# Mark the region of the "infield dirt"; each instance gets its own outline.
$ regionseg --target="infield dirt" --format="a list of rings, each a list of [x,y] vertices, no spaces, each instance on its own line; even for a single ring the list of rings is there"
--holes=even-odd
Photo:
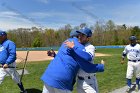
[[[47,51],[29,51],[29,53],[27,61],[38,61],[51,60],[53,59],[53,57],[47,56]],[[24,60],[26,56],[27,52],[28,51],[17,51],[17,58],[16,62],[20,62]],[[98,53],[95,53],[95,56],[111,56],[107,54]],[[55,51],[56,53],[58,52],[56,51]]]

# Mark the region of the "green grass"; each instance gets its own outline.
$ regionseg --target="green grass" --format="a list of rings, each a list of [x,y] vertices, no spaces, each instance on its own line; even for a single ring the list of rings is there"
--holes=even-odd
[[[126,73],[126,64],[122,65],[120,64],[121,58],[121,54],[123,50],[124,49],[97,49],[97,51],[95,52],[101,53],[110,54],[113,56],[100,57],[96,57],[95,59],[95,63],[100,63],[100,60],[103,59],[104,59],[106,63],[105,66],[105,71],[101,73],[97,73],[97,77],[99,88],[100,93],[108,93],[108,92],[113,90],[117,88],[119,88],[125,85],[126,83],[125,75]],[[25,87],[28,91],[30,93],[41,93],[43,85],[43,83],[40,79],[40,78],[50,61],[43,61],[41,62],[32,62],[28,63],[26,68],[29,72],[31,74],[25,75],[24,75],[23,79],[23,83]],[[0,86],[0,93],[19,93],[19,90],[17,86],[11,79],[11,77],[6,77],[4,81]],[[73,93],[77,93],[76,90],[76,85],[75,85]]]
[[[41,92],[43,85],[43,83],[40,79],[41,76],[45,69],[49,63],[49,61],[43,61],[45,62],[28,63],[26,69],[28,70],[30,74],[24,75],[23,79],[23,83],[25,87],[28,91],[31,91],[28,93],[42,93],[40,92],[36,92],[40,90]],[[0,86],[0,93],[19,93],[19,91],[18,87],[13,81],[12,79],[11,81],[11,77],[6,77],[4,81]],[[19,66],[18,64],[17,66]]]
[[[110,54],[113,56],[103,57],[97,57],[95,58],[95,62],[99,63],[99,60],[104,59],[106,63],[105,66],[105,71],[102,73],[97,73],[97,77],[99,86],[99,89],[100,93],[108,93],[108,92],[113,90],[117,88],[119,88],[125,85],[126,83],[126,77],[125,79],[126,71],[126,64],[122,65],[120,64],[121,60],[121,56],[123,49],[100,49],[95,52]]]

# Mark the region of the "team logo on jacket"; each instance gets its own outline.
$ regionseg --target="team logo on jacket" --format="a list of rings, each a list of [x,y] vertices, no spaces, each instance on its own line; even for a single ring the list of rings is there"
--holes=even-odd
[[[4,50],[4,48],[1,44],[0,47],[0,52]]]
[[[83,49],[83,51],[86,51],[86,49]]]

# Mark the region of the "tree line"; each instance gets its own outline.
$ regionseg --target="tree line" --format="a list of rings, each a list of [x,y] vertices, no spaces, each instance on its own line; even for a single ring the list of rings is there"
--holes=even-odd
[[[129,26],[129,27],[124,24],[122,25],[117,25],[111,20],[110,20],[106,22],[107,23],[97,21],[95,24],[96,25],[91,25],[89,26],[85,23],[83,23],[79,26],[72,27],[70,24],[65,25],[65,26],[60,28],[56,30],[57,29],[43,29],[35,27],[29,28],[21,28],[9,30],[7,31],[8,35],[8,38],[15,42],[18,48],[27,47],[47,47],[56,46],[60,46],[63,41],[68,38],[69,38],[69,34],[71,30],[75,29],[79,30],[81,26],[86,26],[92,29],[93,33],[92,37],[91,38],[91,44],[96,45],[94,46],[107,45],[124,45],[128,44],[128,39],[130,35],[135,35],[139,40],[140,38],[140,30],[139,26]]]

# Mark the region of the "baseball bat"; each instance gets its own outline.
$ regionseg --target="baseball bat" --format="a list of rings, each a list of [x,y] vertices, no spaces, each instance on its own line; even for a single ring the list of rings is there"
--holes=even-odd
[[[24,72],[26,65],[29,52],[29,50],[27,50],[27,52],[24,65],[22,71],[22,73],[20,79],[20,83],[22,80],[22,78],[24,74]]]

